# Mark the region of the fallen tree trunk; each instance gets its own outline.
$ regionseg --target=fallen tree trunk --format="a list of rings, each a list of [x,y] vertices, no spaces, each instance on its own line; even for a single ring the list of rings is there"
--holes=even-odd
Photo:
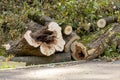
[[[13,57],[10,61],[24,62],[26,62],[27,65],[38,64],[52,63],[59,62],[70,61],[71,59],[71,54],[69,53],[59,53],[52,55],[48,57],[46,56],[39,57],[35,56],[25,56],[17,57]]]
[[[59,25],[55,22],[51,22],[46,26],[38,28],[37,27],[38,30],[34,30],[35,29],[37,28],[34,28],[32,28],[33,30],[28,30],[26,32],[21,40],[16,43],[11,45],[10,47],[11,48],[7,50],[7,53],[10,54],[14,54],[18,56],[25,55],[40,56],[49,56],[53,54],[58,51],[62,52],[64,49],[65,41],[63,39],[61,31],[61,27],[59,27]]]
[[[118,18],[118,16],[109,16],[109,17],[101,19],[97,21],[97,25],[99,28],[103,28],[107,25],[111,23],[117,22]]]
[[[84,44],[77,42],[72,43],[71,48],[72,53],[72,57],[76,60],[83,60],[81,59],[89,60],[93,59],[97,57],[103,53],[108,46],[111,41],[116,38],[116,35],[120,33],[120,24],[115,24],[115,25],[99,37],[93,42],[91,43],[87,46],[84,45]]]
[[[114,24],[112,28],[109,29],[102,35],[94,42],[89,45],[90,49],[91,47],[92,53],[89,49],[88,53],[89,52],[88,54],[90,55],[87,57],[88,60],[93,59],[102,54],[108,46],[109,45],[111,44],[109,43],[114,43],[111,41],[115,41],[114,40],[117,36],[116,35],[120,33],[120,24],[116,24],[118,23]]]

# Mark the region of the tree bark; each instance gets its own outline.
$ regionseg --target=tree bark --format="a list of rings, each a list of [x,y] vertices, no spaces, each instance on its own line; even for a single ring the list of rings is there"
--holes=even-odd
[[[99,28],[103,28],[107,25],[111,23],[117,22],[118,18],[118,16],[109,16],[109,17],[101,19],[97,21],[97,25]]]
[[[81,59],[89,60],[93,59],[97,57],[103,53],[108,46],[110,42],[111,43],[113,40],[114,39],[116,38],[116,35],[120,33],[120,24],[116,24],[111,28],[109,29],[103,34],[99,37],[93,42],[92,42],[86,46],[83,44],[78,42],[74,42],[71,46],[72,55],[73,59],[78,60],[83,60]]]
[[[86,58],[89,60],[93,59],[99,56],[100,55],[105,51],[105,49],[108,47],[108,45],[110,45],[110,43],[113,43],[112,41],[114,41],[115,38],[117,37],[116,35],[120,33],[120,24],[114,24],[113,27],[110,28],[102,35],[98,39],[89,45],[89,47],[90,49],[88,50],[88,54],[89,56]],[[91,51],[90,51],[91,50]]]
[[[47,26],[41,27],[39,26],[42,26],[37,24],[38,28],[30,28],[34,30],[27,30],[25,34],[24,34],[22,39],[16,43],[13,44],[9,47],[11,48],[7,50],[7,53],[10,54],[14,54],[18,56],[24,55],[39,56],[49,56],[53,54],[58,51],[62,52],[64,49],[65,41],[63,39],[61,31],[61,27],[59,27],[59,25],[55,22],[50,22]]]
[[[40,28],[44,28],[46,27],[33,21],[30,22],[26,24],[27,28],[26,31],[29,30],[33,31],[31,32],[37,32],[35,31],[42,29]]]
[[[13,57],[10,61],[24,62],[26,62],[27,65],[37,64],[35,65],[40,64],[52,63],[59,62],[70,61],[71,59],[71,54],[69,53],[58,53],[53,55],[52,55],[48,57],[46,56],[41,57],[33,56],[25,56],[17,57]]]

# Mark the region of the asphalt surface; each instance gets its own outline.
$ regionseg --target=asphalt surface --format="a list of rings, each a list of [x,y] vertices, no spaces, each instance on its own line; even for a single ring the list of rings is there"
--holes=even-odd
[[[70,62],[64,63],[50,64],[34,66],[25,68],[12,69],[8,70],[0,70],[0,80],[120,80],[120,61],[110,62],[96,61],[86,62],[82,61],[84,62]]]

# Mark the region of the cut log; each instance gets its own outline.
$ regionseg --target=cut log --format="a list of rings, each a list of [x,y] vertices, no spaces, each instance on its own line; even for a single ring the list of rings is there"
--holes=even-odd
[[[97,25],[99,28],[103,28],[107,25],[111,23],[117,22],[118,18],[118,16],[109,16],[109,17],[101,19],[97,21]]]
[[[66,52],[70,52],[70,47],[73,42],[80,39],[80,37],[74,32],[71,33],[71,34],[63,37],[66,42],[64,50]]]
[[[29,18],[34,21],[44,26],[48,24],[49,23],[54,21],[55,20],[45,15],[40,15],[33,13],[29,13],[28,15],[28,19]],[[62,33],[66,35],[70,35],[72,32],[72,26],[67,26],[69,25],[65,26],[62,26]],[[32,23],[33,24],[29,23],[29,26],[34,25],[32,24],[37,25],[32,22]],[[33,27],[32,26],[32,28],[33,28]]]
[[[76,41],[72,43],[71,46],[71,53],[72,51],[71,55],[72,53],[72,58],[75,60],[80,60],[85,59],[88,55],[86,48],[82,43]]]
[[[70,35],[73,31],[72,26],[63,26],[62,29],[62,33],[65,35]]]
[[[33,56],[25,56],[17,57],[13,57],[10,61],[22,62],[26,62],[27,65],[37,64],[41,64],[52,63],[58,62],[71,61],[71,54],[69,53],[59,53],[52,55],[48,57],[46,56],[41,57]]]
[[[99,37],[93,42],[92,41],[89,45],[88,43],[88,46],[84,46],[84,44],[76,42],[74,42],[71,46],[72,55],[73,59],[78,60],[83,60],[81,59],[89,60],[93,59],[97,57],[103,53],[108,46],[110,42],[111,43],[112,40],[116,38],[116,35],[120,33],[120,24],[116,24],[107,31]]]
[[[40,24],[46,25],[51,22],[55,22],[53,21],[55,20],[47,16],[43,15],[42,14],[41,18],[40,22],[39,20]]]
[[[36,32],[38,30],[43,30],[40,28],[44,28],[46,26],[42,26],[42,25],[37,23],[33,21],[29,22],[27,25],[26,23],[27,28],[26,26],[27,29],[25,30],[31,30],[29,31]]]
[[[63,39],[61,31],[61,27],[55,22],[50,22],[48,25],[34,32],[33,32],[30,30],[26,31],[26,32],[21,40],[11,46],[9,50],[7,50],[7,53],[10,54],[14,54],[18,56],[25,55],[41,56],[49,56],[53,54],[58,51],[62,52],[64,49],[65,41]]]
[[[88,54],[90,55],[86,58],[89,60],[93,59],[97,57],[103,53],[108,46],[110,42],[111,44],[111,40],[112,42],[114,38],[115,39],[117,34],[119,34],[120,32],[120,24],[114,24],[112,28],[108,29],[108,31],[107,31],[102,35],[95,41],[89,45],[89,49],[90,48],[88,51],[90,52]],[[94,51],[91,52],[89,51],[92,50]],[[94,49],[95,50],[93,50],[93,49]]]

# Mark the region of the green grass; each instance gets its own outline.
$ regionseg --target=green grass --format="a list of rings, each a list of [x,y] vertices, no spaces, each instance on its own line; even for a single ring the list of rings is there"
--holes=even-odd
[[[1,64],[0,69],[7,69],[12,68],[16,68],[16,66],[11,64],[8,64],[8,62],[0,62]]]

